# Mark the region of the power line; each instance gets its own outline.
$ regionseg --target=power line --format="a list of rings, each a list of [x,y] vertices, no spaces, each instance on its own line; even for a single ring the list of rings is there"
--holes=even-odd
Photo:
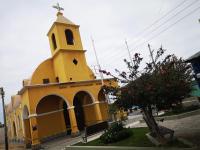
[[[170,25],[166,28],[160,31],[160,32],[149,39],[142,43],[137,45],[137,46],[134,47],[134,49],[145,43],[150,41],[158,36],[169,29],[175,25],[179,22],[181,21],[195,12],[199,9],[200,9],[200,7],[198,7],[186,15],[177,20],[177,21]],[[133,51],[132,49],[131,51]]]
[[[158,26],[149,32],[145,34],[144,35],[144,36],[148,36],[150,34],[154,32],[164,25],[171,20],[184,11],[193,5],[200,0],[196,0],[193,2],[189,5],[188,5],[182,9],[174,15],[168,19]],[[137,41],[135,42],[141,41],[141,39]]]
[[[147,30],[151,28],[151,27],[157,23],[162,20],[171,13],[181,6],[187,1],[189,0],[185,0],[183,1],[170,10],[161,17],[153,22],[153,23],[148,26],[141,31],[136,34],[137,37],[138,35],[143,33]],[[117,49],[122,47],[124,46],[119,46],[115,48],[112,49]]]
[[[162,30],[157,34],[153,36],[147,40],[135,46],[131,51],[132,51],[136,48],[137,48],[142,45],[148,42],[157,37],[161,34],[169,29],[175,25],[179,22],[186,18],[187,17],[194,13],[199,9],[200,9],[200,7],[197,7],[197,8],[187,14],[179,19],[177,21],[170,25],[166,28]],[[124,56],[125,55],[120,55],[120,57]],[[110,61],[111,60],[107,61],[110,62]]]
[[[185,0],[183,1],[173,8],[163,15],[163,16],[156,20],[151,24],[145,28],[141,31],[136,34],[136,36],[143,33],[144,32],[150,28],[157,23],[162,20],[171,13],[182,5],[187,1],[189,0]]]
[[[134,47],[134,49],[140,46],[140,45],[144,45],[142,44],[147,42],[146,41],[140,44],[136,45],[136,47]],[[185,15],[184,17],[182,17],[184,20],[185,17],[186,16],[187,17],[189,15]],[[177,23],[182,20],[182,19],[179,19],[177,22]],[[117,56],[117,53],[115,53],[114,56]],[[120,55],[123,56],[125,55]],[[159,33],[161,33],[160,31]],[[131,51],[133,51],[132,49]],[[192,12],[193,12],[193,11],[192,10]],[[190,14],[190,13],[189,12],[189,14]],[[170,26],[171,26],[171,25],[170,24]],[[164,28],[164,30],[165,30],[165,29]],[[162,31],[163,31],[163,30],[162,29]]]

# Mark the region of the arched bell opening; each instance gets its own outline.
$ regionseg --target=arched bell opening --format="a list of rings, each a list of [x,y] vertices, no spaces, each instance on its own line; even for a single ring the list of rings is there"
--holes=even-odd
[[[57,47],[56,38],[55,39],[55,34],[53,33],[51,37],[53,47],[54,51]]]
[[[70,29],[66,29],[65,31],[66,41],[68,45],[74,45],[74,39],[72,31]]]

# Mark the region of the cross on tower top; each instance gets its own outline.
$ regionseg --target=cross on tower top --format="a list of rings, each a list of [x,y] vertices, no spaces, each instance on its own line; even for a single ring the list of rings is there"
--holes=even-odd
[[[59,13],[61,10],[64,10],[64,8],[60,7],[59,3],[56,3],[58,4],[51,6],[54,8],[58,10]]]

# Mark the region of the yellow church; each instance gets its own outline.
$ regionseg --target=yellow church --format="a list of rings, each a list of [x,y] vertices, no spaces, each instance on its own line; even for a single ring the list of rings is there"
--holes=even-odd
[[[49,40],[51,52],[51,57],[48,59],[43,61],[35,70],[32,74],[31,78],[23,80],[23,86],[21,90],[19,90],[18,94],[11,97],[11,102],[6,107],[7,122],[8,130],[9,140],[15,140],[24,141],[26,145],[31,145],[32,148],[36,147],[46,140],[55,137],[69,135],[76,136],[86,127],[108,121],[108,104],[102,88],[103,84],[109,86],[116,86],[117,82],[112,78],[102,80],[96,78],[94,74],[87,64],[85,54],[86,50],[83,49],[79,29],[79,25],[77,25],[63,16],[59,9],[57,14],[57,18],[47,34]]]

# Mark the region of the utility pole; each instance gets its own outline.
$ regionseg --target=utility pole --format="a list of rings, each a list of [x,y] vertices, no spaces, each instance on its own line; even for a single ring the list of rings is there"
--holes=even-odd
[[[127,42],[125,38],[125,42],[126,46],[129,56],[130,61],[132,64],[133,67],[135,65],[135,61],[134,63],[131,57],[130,50]]]
[[[93,49],[95,54],[96,60],[98,67],[101,79],[102,86],[104,86],[104,80],[103,82],[104,77],[103,79],[103,73],[101,72],[101,68],[98,58],[97,53],[95,47],[94,41],[92,37],[91,37]],[[110,104],[110,100],[107,94],[105,94],[106,100],[107,100],[108,104]],[[104,93],[105,93],[105,89],[103,89]]]
[[[8,142],[7,129],[6,116],[5,112],[5,108],[4,99],[5,93],[3,89],[3,87],[0,88],[0,93],[2,97],[3,112],[4,122],[4,129],[5,143],[5,150],[8,150]]]
[[[154,66],[155,70],[156,69],[156,65],[155,61],[153,57],[153,51],[151,49],[150,44],[148,44],[149,52],[150,52],[150,56],[152,60],[152,62]]]
[[[91,37],[93,49],[95,54],[96,59],[96,63],[97,63],[100,75],[102,84],[103,87],[104,84],[103,79],[103,75],[101,71],[101,68],[98,58],[95,47],[94,41],[92,37]]]

